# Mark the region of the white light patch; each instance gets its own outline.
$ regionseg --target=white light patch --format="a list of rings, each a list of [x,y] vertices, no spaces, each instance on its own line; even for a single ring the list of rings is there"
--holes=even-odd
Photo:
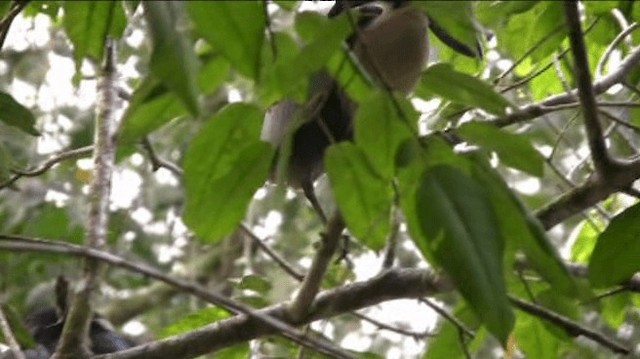
[[[519,192],[526,195],[533,195],[539,192],[541,187],[541,181],[537,178],[531,177],[526,179],[518,181],[514,184],[515,189]]]
[[[278,230],[283,221],[281,213],[276,211],[269,211],[267,215],[260,225],[256,226],[254,229],[255,234],[262,238],[266,238],[272,236],[277,233]]]
[[[45,201],[54,203],[56,207],[60,208],[64,206],[68,201],[69,200],[69,196],[65,193],[49,189],[46,193],[45,196]]]
[[[148,224],[152,219],[152,213],[147,209],[143,207],[139,207],[131,213],[131,218],[138,223],[142,225]]]
[[[124,170],[114,172],[113,177],[112,186],[111,201],[112,209],[127,209],[131,207],[134,200],[138,197],[142,183],[142,179],[136,172],[126,169]]]
[[[134,153],[134,154],[130,156],[129,161],[132,165],[137,167],[141,166],[144,162],[144,156],[143,156],[139,153]]]
[[[143,334],[147,331],[147,327],[139,321],[137,320],[133,320],[128,322],[122,327],[122,331],[126,334],[133,336],[139,336]]]
[[[231,103],[241,102],[242,101],[242,97],[241,93],[238,89],[232,88],[230,88],[228,92],[228,102]]]
[[[179,183],[178,179],[176,177],[172,172],[165,168],[160,168],[156,171],[155,171],[153,175],[158,184],[163,185],[173,186],[177,186]]]

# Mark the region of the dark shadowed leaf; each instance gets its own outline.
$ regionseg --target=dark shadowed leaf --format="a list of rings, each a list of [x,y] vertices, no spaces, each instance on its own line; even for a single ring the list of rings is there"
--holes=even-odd
[[[189,14],[199,34],[217,50],[223,54],[232,66],[242,74],[256,81],[260,76],[261,53],[265,35],[265,14],[262,1],[191,1],[186,3]]]
[[[29,134],[36,136],[41,135],[35,128],[35,116],[26,108],[19,103],[10,95],[6,93],[0,92],[0,120],[8,125],[13,126]]]
[[[425,238],[418,239],[427,242],[436,260],[445,270],[451,278],[460,292],[486,327],[492,333],[505,344],[514,324],[514,317],[507,297],[502,264],[504,245],[500,232],[499,223],[487,194],[480,184],[460,170],[452,166],[440,165],[428,169],[424,172],[417,192],[416,209]]]
[[[480,108],[493,114],[500,115],[504,115],[507,107],[512,106],[509,101],[495,91],[488,83],[469,75],[454,70],[449,64],[443,63],[439,63],[431,66],[425,71],[421,79],[422,88],[431,92],[448,100],[468,106]]]
[[[544,168],[544,159],[541,154],[537,151],[526,137],[514,134],[498,128],[491,124],[474,121],[463,124],[457,129],[457,133],[464,139],[472,143],[480,146],[486,150],[496,152],[504,165],[526,172],[537,177],[542,177]]]
[[[245,104],[233,104],[224,109],[207,123],[191,143],[184,160],[184,179],[187,201],[183,217],[186,224],[202,239],[216,241],[228,234],[236,227],[245,214],[248,204],[256,190],[263,184],[267,176],[274,150],[270,145],[259,140],[263,114],[259,109]]]
[[[563,263],[557,251],[552,245],[540,223],[525,207],[499,176],[482,157],[475,156],[472,173],[473,177],[485,188],[498,219],[503,237],[509,247],[513,246],[517,250],[521,250],[526,256],[529,264],[548,282],[561,293],[569,296],[575,294],[576,286]],[[514,258],[507,263],[512,263]]]
[[[195,116],[199,113],[197,80],[198,62],[193,47],[185,26],[181,24],[183,12],[183,4],[179,2],[143,2],[144,12],[153,40],[153,48],[150,63],[150,69],[153,74],[184,103],[185,107]]]
[[[325,156],[325,165],[337,203],[349,229],[356,237],[371,248],[377,250],[381,249],[384,245],[390,230],[390,221],[393,192],[389,181],[384,179],[375,172],[367,160],[362,150],[351,143],[340,143],[329,148]]]
[[[640,270],[640,231],[640,203],[628,208],[613,218],[605,230],[601,233],[591,256],[589,264],[589,279],[592,285],[596,287],[604,287],[619,284],[623,281],[629,279],[632,275]]]

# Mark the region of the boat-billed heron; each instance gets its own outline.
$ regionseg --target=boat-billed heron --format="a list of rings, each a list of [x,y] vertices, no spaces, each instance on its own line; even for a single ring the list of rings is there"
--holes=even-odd
[[[281,101],[268,110],[263,124],[262,138],[278,147],[278,155],[272,170],[272,179],[280,172],[276,168],[285,168],[284,176],[289,185],[302,188],[306,196],[322,219],[326,220],[314,194],[313,183],[323,172],[323,158],[325,150],[331,143],[353,139],[353,119],[356,106],[339,85],[325,70],[310,77],[307,103],[299,104],[290,100]],[[327,15],[333,17],[348,9],[354,9],[359,15],[356,28],[347,41],[356,61],[369,78],[382,87],[406,95],[414,89],[427,62],[429,50],[428,35],[429,20],[422,11],[412,6],[409,1],[337,1]]]

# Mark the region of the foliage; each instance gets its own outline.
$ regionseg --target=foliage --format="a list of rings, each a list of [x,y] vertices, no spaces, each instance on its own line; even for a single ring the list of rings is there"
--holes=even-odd
[[[334,144],[326,151],[325,170],[315,189],[327,214],[340,212],[347,230],[337,226],[342,244],[321,279],[324,291],[294,324],[309,324],[307,336],[332,342],[354,357],[451,358],[475,357],[538,358],[611,357],[611,352],[637,351],[640,297],[638,204],[640,99],[639,2],[583,0],[580,30],[565,21],[572,1],[417,1],[411,2],[473,53],[485,50],[482,60],[463,56],[431,34],[431,58],[414,93],[407,98],[376,86],[349,55],[343,43],[352,31],[353,19],[347,13],[330,19],[317,12],[327,4],[295,1],[138,2],[18,1],[0,5],[0,33],[8,35],[0,53],[0,298],[3,312],[23,312],[30,289],[58,274],[78,279],[81,260],[54,250],[56,243],[81,245],[87,225],[88,186],[95,170],[91,163],[97,84],[108,38],[116,41],[121,106],[117,110],[120,117],[106,250],[125,258],[130,267],[109,262],[95,308],[118,325],[142,323],[141,345],[163,336],[183,343],[185,359],[218,350],[221,357],[275,356],[292,357],[308,350],[309,357],[324,357],[326,349],[311,345],[319,354],[285,339],[293,334],[259,326],[235,328],[226,307],[182,287],[160,283],[141,268],[151,267],[284,320],[281,310],[300,288],[299,284],[338,221],[325,225],[299,192],[267,181],[277,150],[259,138],[263,119],[270,106],[284,99],[304,100],[311,75],[326,68],[357,104],[353,141]],[[240,340],[198,342],[197,327],[217,339],[215,329]],[[402,303],[404,322],[394,320],[392,299],[419,299]],[[580,81],[580,72],[591,74],[591,84]],[[43,247],[28,246],[34,239],[45,240]],[[394,259],[392,269],[382,265],[384,259]]]

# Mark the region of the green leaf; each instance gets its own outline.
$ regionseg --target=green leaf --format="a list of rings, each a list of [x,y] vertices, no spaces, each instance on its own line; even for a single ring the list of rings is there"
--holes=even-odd
[[[11,174],[10,170],[13,164],[13,160],[2,144],[0,142],[0,183],[10,178]]]
[[[265,82],[263,92],[264,102],[269,103],[278,100],[282,97],[299,94],[301,85],[306,86],[309,78],[313,74],[322,69],[337,52],[343,51],[341,45],[351,29],[348,19],[343,16],[333,19],[324,19],[320,20],[325,24],[319,34],[310,42],[302,47],[299,53],[292,57],[282,58],[278,58],[276,64],[270,68],[266,74]]]
[[[476,51],[477,47],[477,32],[474,17],[473,19],[472,1],[456,1],[455,6],[451,6],[451,1],[417,1],[413,3],[427,12],[430,18],[437,22],[438,26],[453,38],[464,44],[472,51]]]
[[[568,272],[555,248],[551,243],[541,225],[534,216],[530,213],[498,174],[490,166],[484,159],[475,156],[474,165],[472,175],[486,191],[499,221],[500,229],[507,244],[524,253],[530,265],[555,289],[565,295],[574,295],[576,290],[575,284]]]
[[[571,249],[571,254],[569,259],[571,262],[584,264],[588,263],[597,241],[598,236],[600,232],[598,228],[594,227],[594,223],[601,224],[603,229],[605,225],[598,222],[602,222],[595,219],[582,221],[576,228],[577,233]]]
[[[325,166],[335,198],[349,230],[360,240],[374,250],[379,250],[383,248],[390,230],[390,222],[393,194],[390,182],[384,179],[376,173],[367,160],[362,150],[351,143],[342,143],[329,147],[325,156]]]
[[[440,63],[429,66],[422,76],[421,80],[423,88],[433,93],[451,101],[473,107],[477,107],[497,115],[504,115],[507,107],[512,106],[509,101],[495,91],[488,83],[469,75],[454,70],[450,65],[444,63]]]
[[[514,329],[514,335],[518,348],[525,354],[527,358],[555,358],[562,357],[559,352],[561,341],[549,332],[547,328],[541,320],[542,319],[523,313],[518,313],[516,325]]]
[[[199,113],[197,80],[198,62],[191,42],[185,30],[185,26],[178,23],[183,4],[179,2],[143,2],[144,12],[153,42],[153,48],[150,63],[151,73],[155,76],[182,101],[187,109],[195,116]]]
[[[393,103],[402,103],[403,116],[408,117],[407,122],[415,123],[418,116],[409,103],[405,101],[394,101],[387,93],[377,92],[368,99],[360,104],[355,119],[355,142],[363,151],[369,161],[377,171],[386,179],[391,179],[394,174],[396,155],[397,150],[401,143],[410,138],[412,134],[407,123],[403,123],[403,119],[399,116],[397,107]],[[413,129],[416,134],[418,129]]]
[[[63,25],[66,32],[74,47],[74,58],[76,62],[76,67],[79,68],[83,59],[87,57],[100,61],[102,60],[105,43],[107,37],[120,38],[122,35],[127,24],[127,21],[122,3],[113,1],[68,1],[63,3],[64,9]]]
[[[219,56],[215,56],[214,58],[206,62],[201,68],[198,79],[199,88],[203,93],[208,94],[218,89],[224,82],[228,78],[231,66],[227,60]]]
[[[634,273],[640,270],[640,242],[638,239],[640,235],[640,202],[628,208],[613,218],[607,227],[600,235],[592,254],[589,264],[589,280],[594,287],[605,287],[619,284],[625,280],[629,279]]]
[[[162,329],[158,336],[161,338],[165,338],[171,336],[187,332],[223,319],[230,317],[230,314],[226,311],[214,306],[212,306],[207,308],[191,313],[174,322],[169,326]]]
[[[242,219],[255,191],[265,182],[274,152],[273,146],[258,140],[262,124],[263,114],[258,108],[240,103],[229,105],[207,123],[191,143],[184,160],[184,178],[187,201],[183,217],[186,224],[199,236],[208,241],[217,241],[232,231]]]
[[[217,50],[242,74],[254,80],[258,80],[260,75],[261,61],[261,52],[264,40],[265,15],[262,2],[258,1],[191,1],[186,3],[188,11],[198,33]]]
[[[506,294],[502,264],[503,246],[498,220],[487,194],[480,184],[462,171],[452,166],[441,165],[426,170],[422,177],[417,193],[417,212],[425,238],[419,239],[426,241],[438,263],[444,268],[460,292],[490,332],[494,334],[504,345],[514,325],[514,316]]]
[[[491,124],[474,121],[463,124],[456,131],[462,138],[487,150],[496,152],[500,159],[505,165],[528,173],[537,177],[542,177],[544,169],[544,159],[541,154],[537,151],[526,137],[510,133],[504,130],[498,128]]]
[[[132,95],[131,102],[124,115],[119,140],[120,144],[132,143],[136,142],[142,137],[159,128],[163,125],[176,118],[187,114],[183,102],[172,92],[167,91],[166,87],[156,79],[152,77],[146,77]]]
[[[40,134],[34,127],[36,120],[34,115],[26,108],[19,103],[10,95],[0,91],[0,120],[8,125],[13,126],[27,133],[38,137]]]
[[[272,289],[272,285],[268,278],[262,276],[256,275],[247,275],[242,277],[237,286],[238,289],[250,290],[264,295],[268,293]]]

